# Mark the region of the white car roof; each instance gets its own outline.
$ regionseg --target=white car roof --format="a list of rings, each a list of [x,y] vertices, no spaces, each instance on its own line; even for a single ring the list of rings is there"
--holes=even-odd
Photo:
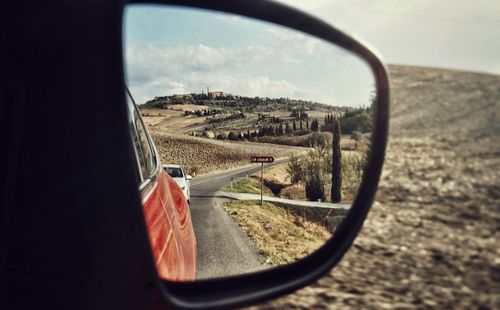
[[[163,167],[172,168],[183,168],[179,165],[169,164],[164,164]]]

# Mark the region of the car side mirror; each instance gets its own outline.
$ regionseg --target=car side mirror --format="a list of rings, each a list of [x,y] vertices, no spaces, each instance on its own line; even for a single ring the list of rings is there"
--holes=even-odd
[[[237,308],[289,293],[315,281],[333,268],[348,250],[361,228],[373,201],[381,173],[387,141],[389,109],[389,81],[384,65],[373,51],[347,34],[309,15],[275,1],[253,0],[202,0],[60,1],[9,4],[2,16],[2,72],[5,77],[0,84],[0,119],[3,163],[0,197],[0,309],[44,308],[165,309],[192,309]],[[183,164],[198,156],[197,165],[207,158],[212,146],[220,142],[230,144],[226,152],[218,152],[217,161],[239,160],[240,170],[251,164],[249,155],[246,159],[233,146],[239,142],[256,155],[268,155],[269,145],[265,140],[292,137],[293,132],[303,131],[309,142],[331,147],[334,134],[327,132],[329,140],[321,139],[321,127],[337,124],[331,113],[344,117],[351,100],[331,101],[339,110],[330,110],[330,115],[316,114],[305,105],[314,103],[305,96],[319,92],[301,91],[307,86],[325,85],[322,91],[351,89],[367,80],[356,80],[357,71],[339,81],[337,66],[324,66],[330,60],[344,67],[351,57],[365,64],[372,88],[370,133],[355,127],[361,134],[344,135],[346,153],[366,146],[368,152],[359,166],[363,173],[339,225],[335,224],[330,238],[313,252],[286,265],[250,273],[190,281],[179,281],[194,273],[191,267],[197,264],[212,267],[214,260],[221,261],[223,268],[229,266],[228,261],[244,262],[254,250],[248,248],[231,252],[216,251],[242,234],[226,233],[213,241],[217,243],[212,249],[206,242],[196,242],[197,258],[181,254],[194,250],[180,228],[189,226],[191,216],[196,216],[209,233],[231,226],[241,229],[231,218],[221,222],[211,221],[212,215],[228,213],[209,204],[197,204],[196,200],[211,200],[214,196],[193,188],[189,206],[172,180],[160,172],[161,159],[169,159],[149,144],[148,130],[157,147],[176,149],[176,137],[200,128],[199,119],[204,118],[223,140],[208,144],[201,139],[213,138],[213,132],[203,130],[200,137],[183,137],[197,153],[179,153]],[[220,12],[241,15],[217,17],[219,21],[240,21],[242,25],[213,28],[214,22],[202,18],[186,20],[180,12],[159,20],[153,12],[134,24],[143,31],[143,39],[152,38],[157,26],[151,22],[158,19],[170,34],[164,42],[180,44],[175,53],[161,53],[161,63],[147,53],[165,50],[150,46],[140,56],[124,50],[123,26],[129,21],[125,13],[126,3],[156,3],[155,9],[187,6],[191,12]],[[211,116],[198,105],[186,104],[186,109],[154,110],[145,123],[127,103],[125,75],[136,69],[136,78],[126,82],[139,103],[150,95],[140,92],[148,79],[156,81],[151,87],[188,97],[204,92],[208,100],[223,100]],[[269,98],[274,106],[288,107],[289,100],[299,106],[294,116],[287,110],[279,115],[285,122],[278,124],[262,104],[255,114],[239,108],[224,115],[226,96],[223,91],[244,96],[246,108]],[[231,180],[227,176],[213,177],[216,169],[199,166],[193,187],[201,186],[211,192],[217,183]],[[167,138],[155,141],[156,128],[171,122],[160,119],[173,114],[189,125],[184,131],[176,130]],[[283,31],[269,30],[265,38],[245,28],[253,19],[270,28],[281,26]],[[212,30],[195,43],[196,49],[183,48],[182,42],[198,34],[191,23],[196,21],[202,30]],[[316,54],[316,40],[343,51],[345,57],[332,53]],[[295,54],[269,53],[271,47],[279,52],[286,48],[312,56],[308,58],[289,57]],[[204,72],[219,68],[225,69],[228,75],[211,76],[208,86]],[[316,172],[325,167],[311,155],[309,171]],[[228,133],[226,128],[247,119],[246,128]],[[150,236],[147,229],[153,226],[172,233]],[[236,94],[231,87],[250,86],[254,92]],[[245,135],[261,139],[261,147],[243,141]],[[249,68],[249,64],[266,58],[268,66]],[[123,63],[131,59],[142,61],[126,70]],[[44,182],[33,182],[33,170],[44,176]],[[308,177],[312,184],[323,182],[320,174]],[[264,162],[252,164],[260,176]],[[261,200],[264,182],[261,176],[258,186]],[[179,276],[161,278],[159,274],[172,272]],[[296,66],[304,74],[287,74]],[[283,214],[276,208],[267,208],[272,215]],[[308,190],[311,195],[319,194],[315,185]],[[286,30],[296,31],[300,36],[287,36]],[[191,84],[177,82],[179,78],[189,78]],[[341,137],[335,134],[336,152]],[[266,127],[252,128],[260,120]],[[288,230],[274,235],[289,237]],[[263,39],[259,47],[248,44]],[[167,73],[173,78],[157,79]],[[137,138],[131,137],[131,130],[137,131]],[[30,160],[33,152],[40,160]],[[207,255],[207,250],[215,250],[215,255]],[[276,71],[274,64],[285,64]],[[186,28],[176,28],[183,21]],[[144,200],[156,201],[146,206]],[[250,239],[243,235],[238,241]],[[276,125],[282,136],[276,135]]]
[[[138,85],[137,93],[143,94],[144,109],[151,109],[152,113],[145,117],[160,131],[162,113],[176,113],[189,127],[189,143],[190,157],[181,152],[180,161],[188,157],[191,165],[200,165],[207,153],[201,151],[206,144],[201,139],[225,140],[266,143],[300,132],[314,140],[304,147],[318,146],[318,159],[332,149],[325,157],[332,160],[326,161],[314,160],[316,155],[308,152],[308,166],[295,165],[309,171],[318,171],[325,167],[332,188],[328,206],[334,215],[328,221],[329,234],[326,242],[306,256],[274,268],[259,270],[253,273],[216,275],[211,278],[200,276],[200,271],[211,272],[197,268],[196,281],[191,282],[173,279],[161,279],[162,293],[171,307],[187,309],[231,308],[244,306],[291,292],[312,282],[329,272],[338,263],[349,248],[360,230],[373,201],[382,169],[387,141],[389,110],[389,82],[387,72],[382,62],[372,50],[347,34],[324,22],[297,10],[276,2],[260,0],[218,1],[192,0],[152,0],[151,4],[172,5],[148,7],[155,10],[180,6],[240,15],[297,31],[297,36],[289,35],[285,31],[266,28],[267,33],[276,37],[260,47],[252,46],[241,48],[245,40],[228,40],[230,36],[219,27],[219,31],[208,31],[201,43],[195,42],[193,24],[176,33],[168,23],[162,28],[174,33],[166,42],[173,45],[156,49],[149,44],[144,51],[126,50],[127,72],[138,71],[137,76],[130,78],[126,83]],[[338,95],[346,89],[370,85],[366,101],[325,97],[334,108],[320,112],[307,106],[318,102],[307,98],[292,98],[316,92],[294,88],[295,84],[287,81],[289,77],[299,85],[307,85],[314,89],[321,82],[326,84],[320,91],[336,90]],[[196,200],[212,198],[207,192],[217,185],[214,175],[203,176],[207,169],[201,170],[191,192],[190,213],[201,222],[212,224],[218,221],[207,221],[207,213],[214,210]],[[357,181],[350,196],[343,194],[341,169],[351,159],[356,166]],[[268,66],[258,67],[268,75],[283,75],[275,80],[269,78],[247,79],[252,69],[242,69],[249,61],[272,58]],[[151,79],[172,86],[171,94],[144,94],[144,71]],[[266,107],[281,105],[291,109],[291,104],[297,104],[297,109],[283,111],[278,115],[272,115],[269,110],[251,110],[251,105],[257,101],[266,101]],[[207,255],[207,243],[197,242],[197,264],[216,265],[214,256]],[[242,96],[230,88],[248,84],[255,88],[264,89],[263,94]],[[160,21],[168,21],[172,24],[187,20],[185,12],[175,12],[168,16],[156,17]],[[156,50],[160,51],[165,76],[156,76],[158,64],[150,57]],[[322,193],[304,205],[325,209],[325,195]],[[260,165],[259,194],[251,193],[259,198],[263,206],[263,169],[265,162],[254,162]],[[205,30],[212,25],[210,17],[203,16],[203,11],[193,10]],[[288,54],[282,53],[286,48],[307,53],[304,64],[296,53]],[[311,175],[297,181],[298,186],[314,178],[320,183],[324,176]],[[362,75],[350,65],[353,58],[365,67]],[[218,75],[209,76],[206,72],[219,68],[227,70]],[[222,89],[202,88],[201,93],[193,92],[203,86],[213,83]],[[150,11],[143,16],[149,25],[155,23],[150,18],[155,12]],[[283,65],[277,73],[271,65],[279,60]],[[251,182],[253,177],[240,172],[239,178]],[[232,110],[226,107],[237,100],[240,105]],[[265,154],[267,146],[250,150]],[[145,24],[138,19],[130,23],[131,27]],[[226,190],[237,191],[232,179]],[[172,82],[180,76],[192,78],[181,82]],[[212,238],[214,242],[223,244],[227,238]],[[342,52],[335,54],[325,47],[335,47]],[[269,56],[270,46],[281,52]],[[246,127],[236,128],[236,124],[248,120]],[[282,91],[276,97],[264,91]],[[232,17],[218,16],[220,20],[233,21]],[[172,135],[179,137],[181,133],[170,128]],[[144,59],[148,59],[150,68],[144,69]],[[208,229],[197,234],[197,241],[201,238]],[[290,158],[290,168],[299,159]],[[240,74],[238,82],[229,74]],[[197,74],[185,74],[188,69],[194,70]],[[282,94],[286,91],[293,91],[292,96]],[[233,254],[219,251],[218,256]],[[295,65],[304,71],[292,71]],[[187,46],[196,44],[197,48],[191,49]],[[341,75],[343,69],[351,75]],[[186,175],[186,180],[192,180],[192,175]],[[236,69],[228,68],[237,62]],[[227,223],[235,224],[229,217]],[[155,84],[149,88],[156,91]],[[192,163],[198,154],[199,160]],[[318,72],[329,72],[321,76]],[[360,119],[366,119],[362,126]],[[201,189],[194,186],[203,184]],[[224,261],[223,267],[230,265]]]

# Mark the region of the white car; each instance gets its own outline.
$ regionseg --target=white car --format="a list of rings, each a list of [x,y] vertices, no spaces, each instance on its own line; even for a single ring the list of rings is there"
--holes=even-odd
[[[192,176],[186,174],[182,166],[178,165],[168,164],[163,165],[163,167],[166,173],[167,173],[174,179],[181,189],[188,203],[190,202],[190,181],[192,178]]]

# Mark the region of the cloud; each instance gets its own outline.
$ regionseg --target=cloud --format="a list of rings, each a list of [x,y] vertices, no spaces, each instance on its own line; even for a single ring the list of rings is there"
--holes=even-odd
[[[279,59],[281,63],[286,64],[301,64],[302,62],[302,61],[290,55],[286,54],[284,55],[282,55]]]
[[[126,63],[127,84],[138,103],[142,103],[155,97],[177,93],[200,92],[209,86],[211,90],[219,90],[247,96],[287,97],[328,103],[341,102],[357,102],[362,101],[345,99],[352,91],[359,78],[354,67],[344,60],[348,54],[305,34],[269,24],[257,24],[252,20],[245,30],[248,36],[242,36],[239,28],[227,25],[227,32],[220,36],[212,37],[214,33],[209,22],[193,25],[200,20],[188,16],[182,21],[177,21],[174,25],[182,30],[176,31],[175,26],[169,34],[164,36],[149,32],[140,37],[136,34],[126,41],[125,59]],[[228,23],[240,23],[240,18],[233,19],[227,16],[221,18]],[[172,18],[163,17],[156,22],[160,24],[165,20],[173,21]],[[364,91],[356,91],[355,97]],[[183,32],[187,24],[189,31]],[[356,75],[355,81],[350,75]],[[347,67],[349,75],[345,73]]]
[[[296,97],[298,91],[298,87],[293,85],[285,80],[273,80],[268,77],[264,76],[260,76],[254,77],[239,82],[241,89],[245,89],[246,93],[253,94],[256,96],[281,97]]]
[[[199,92],[207,86],[211,88],[248,96],[295,97],[307,92],[283,78],[276,79],[261,73],[263,67],[276,65],[276,60],[285,65],[296,65],[302,62],[296,57],[286,53],[287,48],[271,46],[253,45],[240,48],[234,48],[212,47],[201,44],[189,46],[161,47],[150,44],[128,47],[125,54],[127,77],[127,83],[139,103],[157,96],[176,93]]]
[[[202,44],[194,46],[181,46],[173,48],[161,48],[150,44],[144,46],[130,47],[126,53],[126,62],[134,81],[140,82],[155,78],[159,75],[166,75],[179,72],[180,70],[188,68],[191,70],[203,71],[210,70],[216,67],[225,65],[227,58],[226,52],[222,49],[213,48]]]
[[[308,35],[299,32],[291,31],[287,29],[273,28],[270,27],[266,29],[269,36],[269,41],[273,46],[288,50],[299,50],[305,52],[308,56],[313,56],[315,51],[315,47],[319,44],[320,40]]]
[[[131,46],[127,48],[125,58],[128,71],[132,82],[142,83],[156,78],[162,76],[195,71],[207,71],[220,70],[222,67],[228,70],[241,65],[262,60],[264,58],[272,56],[272,51],[268,47],[262,46],[250,46],[238,49],[220,48],[212,47],[201,44],[190,46],[166,47],[162,48],[149,44],[144,46]]]
[[[310,47],[306,43],[312,41],[302,34],[289,35],[280,31],[272,32],[267,45],[253,45],[236,48],[214,47],[201,44],[170,47],[162,47],[151,44],[128,46],[125,57],[126,62],[127,84],[137,102],[142,103],[155,97],[177,93],[201,92],[208,86],[212,90],[220,90],[243,96],[287,97],[333,104],[339,102],[345,104],[351,100],[341,99],[351,90],[360,78],[352,63],[348,61],[353,58],[345,53],[332,53],[331,45],[317,46],[315,42]],[[348,74],[342,71],[344,67],[349,67]]]
[[[200,44],[196,46],[191,46],[174,49],[174,51],[171,55],[171,59],[168,59],[172,62],[182,62],[184,66],[189,66],[196,70],[209,70],[217,67],[218,66],[224,66],[227,59],[227,56],[223,49],[218,49]]]

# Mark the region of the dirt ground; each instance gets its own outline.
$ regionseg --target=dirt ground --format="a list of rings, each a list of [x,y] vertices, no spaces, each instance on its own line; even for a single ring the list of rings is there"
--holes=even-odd
[[[395,309],[417,308],[428,309],[500,309],[500,142],[498,136],[500,132],[500,76],[403,66],[390,66],[392,85],[391,130],[385,165],[375,203],[358,238],[340,263],[332,272],[315,283],[295,293],[255,307],[261,309]]]

